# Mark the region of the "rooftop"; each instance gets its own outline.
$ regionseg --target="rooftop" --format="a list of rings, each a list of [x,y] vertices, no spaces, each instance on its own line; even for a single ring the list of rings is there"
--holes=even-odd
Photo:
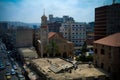
[[[116,33],[111,35],[110,35],[104,38],[94,41],[94,43],[105,45],[109,46],[120,47],[120,33]]]
[[[19,48],[18,50],[23,57],[28,58],[37,58],[38,56],[36,52],[33,47],[29,47],[31,48]]]
[[[97,77],[102,75],[106,75],[106,73],[101,70],[98,69],[93,67],[89,68],[89,65],[87,64],[80,64],[79,63],[78,68],[74,69],[73,66],[75,66],[71,63],[59,58],[42,58],[38,59],[32,60],[32,65],[36,66],[39,71],[43,72],[46,76],[56,80],[61,80],[68,79],[66,80],[71,79],[78,79],[84,77],[94,77],[92,76]],[[67,70],[68,68],[68,71],[59,72],[62,70]]]

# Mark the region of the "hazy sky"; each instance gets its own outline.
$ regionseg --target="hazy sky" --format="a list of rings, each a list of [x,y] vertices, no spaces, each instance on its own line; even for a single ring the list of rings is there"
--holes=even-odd
[[[45,13],[47,17],[49,14],[53,14],[56,17],[62,17],[64,15],[68,15],[74,18],[76,20],[74,21],[81,22],[87,22],[94,21],[94,9],[97,7],[112,3],[112,0],[0,0],[0,21],[19,21],[31,23],[40,23],[41,17],[43,15],[43,11],[45,7]],[[116,0],[116,2],[120,2],[120,0]]]

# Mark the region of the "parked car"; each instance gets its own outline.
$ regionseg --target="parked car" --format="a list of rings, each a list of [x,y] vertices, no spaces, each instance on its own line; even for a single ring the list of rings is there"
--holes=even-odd
[[[10,72],[6,72],[5,76],[6,74],[6,78],[7,80],[11,79],[11,77]]]
[[[16,71],[17,70],[17,66],[15,65],[13,65],[13,67]]]
[[[0,65],[0,70],[5,69],[5,67],[1,62]]]
[[[14,69],[11,69],[11,74],[13,75],[17,74],[16,73]]]
[[[6,66],[9,66],[10,64],[10,62],[6,62]]]
[[[17,76],[19,80],[25,80],[25,78],[21,73],[17,73]]]

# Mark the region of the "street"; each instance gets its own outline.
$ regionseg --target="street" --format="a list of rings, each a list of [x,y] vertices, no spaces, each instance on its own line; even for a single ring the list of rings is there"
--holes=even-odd
[[[15,60],[14,62],[14,59],[10,56],[10,52],[6,51],[6,49],[5,45],[1,42],[0,43],[0,80],[19,80],[20,79],[25,80],[25,77],[23,76],[21,72],[23,70],[21,68]],[[19,75],[22,75],[22,77],[19,77]]]

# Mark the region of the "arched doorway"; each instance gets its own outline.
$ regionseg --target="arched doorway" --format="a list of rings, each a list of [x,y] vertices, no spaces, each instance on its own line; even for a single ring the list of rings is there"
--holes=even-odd
[[[61,57],[61,54],[60,53],[56,53],[55,56],[56,57]]]
[[[103,70],[104,66],[104,63],[101,63],[101,67]]]
[[[67,52],[64,52],[63,54],[63,58],[67,58]]]

